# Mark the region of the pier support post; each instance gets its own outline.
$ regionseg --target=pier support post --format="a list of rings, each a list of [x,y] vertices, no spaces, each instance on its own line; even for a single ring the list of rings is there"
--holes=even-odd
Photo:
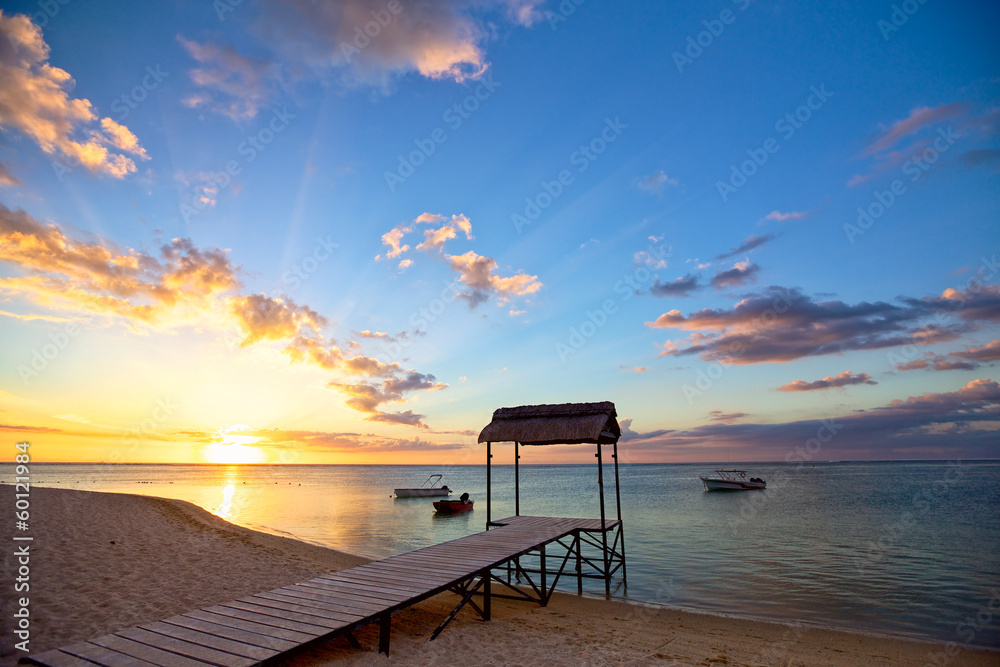
[[[390,637],[391,614],[383,614],[379,619],[379,652],[389,656]]]

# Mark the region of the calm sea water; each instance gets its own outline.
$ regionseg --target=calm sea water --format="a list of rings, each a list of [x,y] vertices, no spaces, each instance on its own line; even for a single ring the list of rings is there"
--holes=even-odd
[[[614,596],[681,607],[900,634],[979,646],[1000,647],[1000,516],[1000,462],[829,463],[812,466],[739,464],[770,482],[766,492],[705,493],[698,476],[712,471],[712,464],[626,464],[620,471],[629,579],[627,590],[618,583]],[[429,499],[392,499],[394,487],[419,485],[438,468],[418,466],[210,466],[35,464],[30,474],[35,485],[144,494],[188,500],[235,523],[373,558],[385,557],[485,529],[485,468],[477,465],[447,468],[445,481],[456,493],[469,492],[477,502],[475,512],[446,517],[433,514]],[[599,517],[595,466],[521,466],[521,513],[550,516]],[[494,466],[494,519],[513,515],[513,467]],[[0,480],[12,482],[12,466],[2,465]],[[606,491],[609,515],[614,515],[613,486]],[[587,590],[602,591],[603,583]]]

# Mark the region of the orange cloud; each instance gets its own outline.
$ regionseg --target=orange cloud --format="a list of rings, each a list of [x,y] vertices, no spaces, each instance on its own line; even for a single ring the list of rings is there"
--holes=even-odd
[[[94,127],[98,120],[90,100],[72,98],[69,93],[74,83],[69,73],[48,63],[50,48],[44,41],[40,28],[26,15],[6,15],[0,10],[0,102],[0,127],[15,130],[34,140],[44,152],[67,161],[71,167],[80,164],[92,172],[106,174],[120,179],[136,170],[135,161],[127,155],[148,160],[148,155],[128,129],[107,117],[99,122],[103,134]],[[82,132],[87,136],[82,139],[75,136]]]
[[[372,421],[392,421],[426,428],[421,416],[408,412],[387,415],[376,408],[383,402],[405,403],[404,395],[423,390],[439,390],[446,386],[427,375],[360,354],[347,356],[335,342],[323,339],[328,320],[309,307],[288,299],[260,294],[240,295],[239,267],[231,263],[225,250],[197,248],[189,239],[176,239],[161,247],[159,258],[132,249],[122,250],[104,241],[84,242],[69,237],[56,225],[43,225],[23,211],[12,211],[0,204],[0,261],[19,267],[26,275],[0,278],[0,294],[18,295],[32,302],[67,311],[113,318],[129,327],[170,328],[186,325],[213,325],[222,330],[237,325],[243,332],[242,347],[269,342],[283,344],[281,351],[294,363],[304,363],[348,376],[379,378],[381,384],[330,382],[349,395],[348,406],[372,415]],[[361,339],[387,337],[384,333],[360,332]],[[55,316],[10,314],[25,319],[50,319]],[[349,348],[361,348],[357,341],[348,341]]]

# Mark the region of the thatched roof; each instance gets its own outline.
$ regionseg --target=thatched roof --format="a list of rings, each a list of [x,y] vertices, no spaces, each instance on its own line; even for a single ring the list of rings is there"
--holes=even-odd
[[[478,442],[518,442],[524,445],[574,444],[589,443],[614,444],[621,435],[614,403],[609,402],[523,406],[497,409],[494,413],[492,422],[484,428],[479,437]]]

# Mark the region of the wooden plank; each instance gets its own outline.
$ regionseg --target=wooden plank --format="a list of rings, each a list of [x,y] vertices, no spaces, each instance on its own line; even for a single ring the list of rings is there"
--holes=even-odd
[[[292,603],[338,613],[346,613],[353,616],[368,617],[383,611],[388,606],[367,606],[363,607],[340,601],[319,600],[319,596],[309,597],[303,597],[302,594],[294,595],[289,592],[269,592],[260,594],[256,596],[288,603]]]
[[[185,616],[179,615],[164,620],[164,622],[175,625],[255,646],[269,649],[279,652],[289,651],[297,647],[299,643],[268,635],[244,630]]]
[[[139,667],[155,667],[154,663],[147,662],[89,642],[79,642],[62,648],[61,651],[93,662],[104,667],[125,667],[132,665]]]
[[[394,576],[387,571],[381,574],[370,572],[352,574],[344,574],[340,576],[341,580],[354,582],[362,584],[383,587],[390,587],[412,594],[420,594],[444,584],[454,577],[443,575],[434,580],[426,580],[412,584],[408,583],[406,578],[401,575]]]
[[[326,604],[344,606],[347,610],[368,613],[373,613],[383,610],[391,604],[384,601],[375,601],[371,599],[357,596],[339,595],[333,593],[325,592],[321,589],[295,585],[273,591],[274,594],[319,602]]]
[[[261,661],[274,657],[279,651],[245,643],[199,630],[189,628],[161,621],[153,622],[138,627],[158,634],[236,655]]]
[[[392,561],[383,561],[386,570],[402,573],[414,572],[437,573],[453,575],[459,575],[467,573],[487,563],[489,559],[463,559],[459,561],[440,556],[418,556],[411,558],[399,558]]]
[[[391,575],[396,578],[403,577],[416,583],[433,582],[444,576],[457,576],[466,572],[470,566],[466,564],[450,563],[439,560],[431,564],[398,560],[393,562],[381,561],[378,568],[371,568],[359,571],[359,573],[376,575]]]
[[[275,609],[285,609],[303,614],[310,614],[332,621],[340,623],[354,623],[361,619],[372,615],[371,611],[366,612],[356,609],[352,611],[342,608],[338,609],[324,603],[311,600],[304,600],[300,598],[286,597],[272,593],[259,593],[252,598],[254,604],[266,605]]]
[[[340,573],[322,576],[317,578],[327,581],[331,581],[344,584],[351,584],[367,590],[380,592],[401,597],[401,599],[405,599],[417,591],[421,591],[424,589],[414,589],[398,587],[386,585],[374,585],[363,579],[350,574],[346,570],[341,572],[349,574]]]
[[[223,667],[247,667],[254,665],[257,661],[171,637],[149,631],[139,627],[135,627],[120,631],[116,634],[134,641],[205,662]]]
[[[307,633],[258,622],[244,618],[216,613],[204,609],[187,612],[185,616],[235,628],[283,639],[301,644],[310,641],[326,631],[322,628],[317,628],[315,633]]]
[[[294,621],[271,614],[263,614],[259,611],[225,606],[220,604],[213,607],[207,607],[201,610],[246,621],[263,625],[268,625],[318,637],[327,633],[331,629],[308,623]]]
[[[333,595],[340,595],[358,597],[362,597],[387,606],[396,604],[404,599],[397,595],[387,594],[347,585],[331,581],[320,581],[315,579],[302,582],[298,585]]]
[[[30,655],[21,658],[20,662],[41,665],[44,667],[94,667],[95,663],[64,652],[58,649],[55,649],[38,654]]]
[[[327,632],[345,627],[350,621],[334,621],[317,616],[309,615],[264,604],[253,603],[242,600],[236,600],[220,606],[267,615],[322,627]],[[260,600],[261,603],[270,601]]]
[[[368,586],[345,580],[325,577],[319,577],[309,582],[315,581],[319,583],[334,584],[341,588],[370,593],[373,597],[375,593],[382,594],[383,599],[388,599],[396,601],[402,601],[412,596],[409,593],[404,591],[385,589],[381,587]]]
[[[117,635],[107,635],[90,641],[91,643],[111,649],[128,656],[134,657],[164,667],[195,667],[204,665],[204,663],[137,642]]]

